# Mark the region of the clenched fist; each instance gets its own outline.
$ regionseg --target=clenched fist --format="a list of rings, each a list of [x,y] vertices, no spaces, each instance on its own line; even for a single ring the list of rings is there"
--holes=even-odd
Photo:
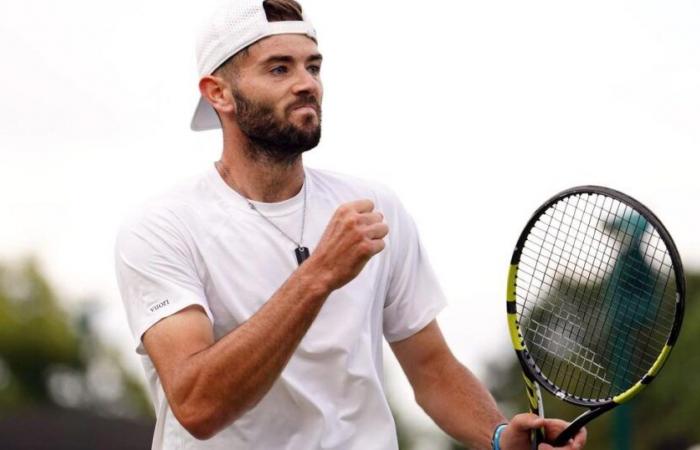
[[[331,291],[341,287],[356,277],[361,271],[370,258],[383,250],[385,246],[383,239],[389,232],[389,228],[383,221],[383,215],[379,212],[375,212],[373,202],[369,200],[360,200],[340,205],[329,222],[320,241],[313,254],[304,265],[310,270],[314,270],[316,276],[320,277]]]

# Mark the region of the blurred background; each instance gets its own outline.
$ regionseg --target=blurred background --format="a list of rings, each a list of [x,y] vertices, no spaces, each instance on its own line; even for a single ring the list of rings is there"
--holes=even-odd
[[[692,343],[700,337],[700,240],[698,236],[700,109],[700,3],[693,1],[591,1],[583,3],[552,1],[430,2],[305,0],[303,4],[317,28],[324,59],[324,135],[321,145],[304,157],[307,165],[382,181],[397,192],[417,222],[428,253],[451,302],[438,319],[456,356],[488,384],[507,416],[525,409],[525,396],[507,333],[504,304],[506,271],[515,240],[530,214],[545,198],[574,185],[599,184],[622,190],[648,206],[663,220],[679,247],[688,275],[688,306],[681,338],[661,376],[621,414],[604,417],[589,427],[589,448],[596,450],[687,450],[700,443],[696,414],[700,413],[700,387],[692,381],[700,365],[700,354]],[[0,448],[110,449],[149,448],[154,418],[114,278],[112,251],[117,228],[127,213],[153,195],[202,170],[220,157],[221,145],[219,132],[193,133],[187,127],[198,96],[194,52],[195,31],[210,2],[2,0],[0,8],[0,193]],[[401,450],[458,449],[415,405],[410,388],[387,346],[385,350],[387,389],[400,430]],[[546,397],[547,415],[570,419],[580,413]]]

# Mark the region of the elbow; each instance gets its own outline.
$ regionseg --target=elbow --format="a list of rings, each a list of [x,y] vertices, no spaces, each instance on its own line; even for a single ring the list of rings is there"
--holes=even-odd
[[[186,431],[196,439],[204,441],[210,439],[218,433],[222,427],[218,418],[205,407],[188,405],[182,405],[173,409],[173,413],[180,424]]]
[[[176,414],[176,417],[183,428],[191,435],[198,440],[207,440],[213,437],[219,430],[213,426],[213,422],[201,414],[181,414]]]
[[[168,396],[168,402],[171,410],[174,416],[182,427],[195,439],[204,441],[210,439],[218,433],[222,427],[218,418],[217,409],[217,405],[213,403],[211,398],[201,395],[201,390],[196,387],[196,385],[190,384],[186,386],[180,385],[170,391]]]
[[[236,421],[249,409],[241,397],[236,395],[232,396],[222,395],[215,389],[208,389],[207,383],[189,383],[185,385],[180,385],[173,389],[167,397],[173,414],[182,427],[194,438],[202,441],[210,439],[226,427]]]
[[[211,439],[226,426],[231,424],[240,417],[240,414],[225,417],[215,408],[211,406],[185,404],[173,409],[173,413],[178,421],[185,430],[196,439],[203,441]]]
[[[211,426],[205,423],[199,422],[193,422],[191,423],[181,423],[188,433],[196,439],[202,441],[208,440],[217,434],[218,430]]]

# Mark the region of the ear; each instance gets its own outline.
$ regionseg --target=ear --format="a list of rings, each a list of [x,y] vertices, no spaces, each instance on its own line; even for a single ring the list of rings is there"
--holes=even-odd
[[[202,97],[206,99],[219,114],[223,113],[228,114],[235,112],[235,104],[230,85],[220,77],[209,75],[202,78],[199,83],[199,89]]]

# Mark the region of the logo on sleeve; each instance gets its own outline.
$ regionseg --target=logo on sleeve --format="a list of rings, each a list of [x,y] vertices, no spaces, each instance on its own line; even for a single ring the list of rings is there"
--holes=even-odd
[[[168,305],[169,305],[169,300],[167,299],[155,305],[150,308],[151,313],[152,312],[155,312],[160,309]]]

